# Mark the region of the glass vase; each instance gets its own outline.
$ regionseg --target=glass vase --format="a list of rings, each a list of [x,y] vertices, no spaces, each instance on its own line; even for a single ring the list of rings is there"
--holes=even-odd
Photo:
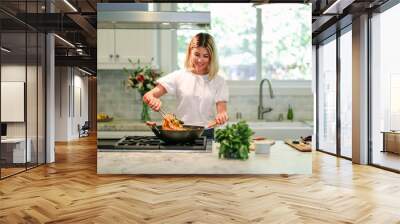
[[[149,121],[151,120],[150,115],[150,109],[148,105],[144,102],[142,102],[142,106],[141,119],[143,122]]]

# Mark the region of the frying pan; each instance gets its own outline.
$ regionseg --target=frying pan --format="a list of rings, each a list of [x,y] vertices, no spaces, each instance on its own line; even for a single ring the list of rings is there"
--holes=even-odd
[[[167,143],[180,143],[193,142],[193,141],[201,136],[204,130],[204,126],[184,125],[182,126],[186,129],[184,130],[163,130],[161,125],[154,125],[147,123],[151,128],[151,129],[156,136],[162,140]]]

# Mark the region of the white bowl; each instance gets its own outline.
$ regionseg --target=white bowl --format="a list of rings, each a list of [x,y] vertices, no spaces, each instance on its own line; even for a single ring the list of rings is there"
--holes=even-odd
[[[269,141],[256,141],[254,142],[255,146],[255,153],[258,154],[269,154],[270,152],[271,142]]]

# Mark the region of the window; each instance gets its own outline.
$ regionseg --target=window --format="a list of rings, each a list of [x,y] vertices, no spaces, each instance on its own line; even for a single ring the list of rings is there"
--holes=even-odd
[[[215,38],[218,52],[220,67],[220,74],[230,80],[256,80],[256,59],[255,55],[256,41],[256,8],[252,7],[252,4],[195,4],[183,3],[178,5],[178,10],[189,11],[202,11],[209,10],[211,13],[211,30],[207,31]],[[195,30],[188,32],[178,30],[178,63],[180,68],[182,68],[187,46],[192,36],[201,31]],[[225,10],[229,7],[229,13]]]
[[[220,74],[229,80],[260,80],[260,77],[283,80],[311,80],[311,5],[301,4],[268,4],[259,9],[253,7],[253,4],[243,3],[244,4],[232,3],[228,4],[214,3],[193,4],[189,3],[181,3],[177,4],[177,11],[211,11],[211,30],[177,30],[178,61],[178,68],[183,68],[183,63],[186,52],[186,47],[192,36],[199,32],[209,32],[215,39],[219,56],[219,61],[221,69]],[[262,38],[257,38],[257,23],[264,23],[264,29],[262,34]],[[258,46],[263,49],[261,58],[257,58],[256,50]],[[257,66],[262,64],[262,74],[257,74]],[[257,10],[261,12],[261,17],[257,16]],[[262,21],[257,21],[257,17]],[[225,9],[229,8],[229,12]]]
[[[262,77],[279,80],[311,80],[311,10],[309,5],[301,4],[266,4],[262,9],[262,22],[263,26],[262,45]]]

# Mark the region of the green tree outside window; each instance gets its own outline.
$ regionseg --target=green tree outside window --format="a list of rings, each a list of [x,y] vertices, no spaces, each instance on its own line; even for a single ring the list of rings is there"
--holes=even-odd
[[[211,30],[177,30],[178,52],[178,67],[183,69],[183,63],[186,52],[186,47],[192,36],[199,32],[208,32],[215,37],[219,56],[221,69],[220,74],[229,80],[256,80],[257,77],[256,72],[257,63],[256,56],[256,46],[257,41],[261,42],[262,46],[262,56],[261,60],[262,68],[262,78],[268,78],[282,80],[311,80],[311,4],[265,4],[262,8],[262,21],[263,27],[262,40],[256,40],[256,26],[257,22],[256,9],[253,4],[223,3],[178,3],[177,6],[178,11],[211,11]]]

